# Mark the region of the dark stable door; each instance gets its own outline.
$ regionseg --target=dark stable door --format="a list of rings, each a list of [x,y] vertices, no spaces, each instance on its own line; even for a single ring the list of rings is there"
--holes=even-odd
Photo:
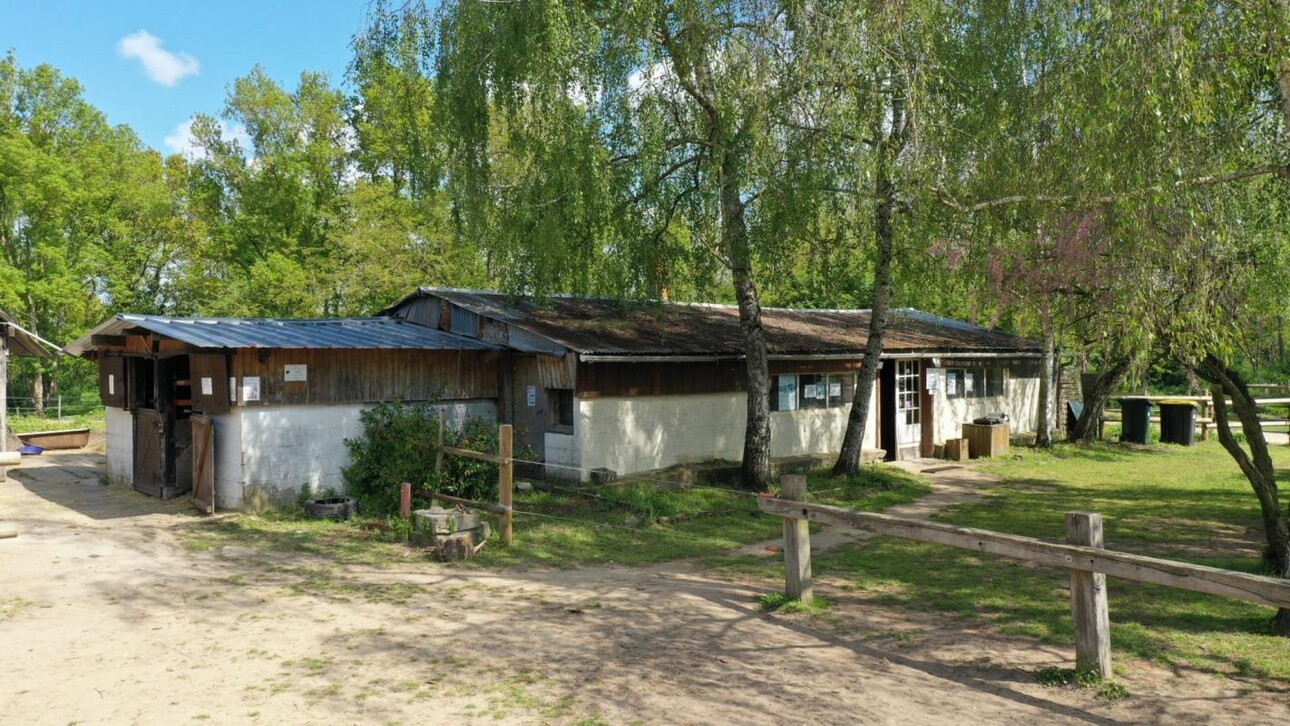
[[[135,435],[133,485],[136,490],[152,496],[161,497],[165,486],[163,445],[164,437],[164,418],[160,412],[153,409],[138,408],[135,415]]]

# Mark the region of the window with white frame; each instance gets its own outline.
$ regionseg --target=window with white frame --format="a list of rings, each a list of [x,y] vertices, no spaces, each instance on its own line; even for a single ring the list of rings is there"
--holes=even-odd
[[[788,374],[771,376],[770,397],[770,410],[775,411],[810,410],[814,409],[839,408],[852,402],[855,388],[855,373]]]
[[[1004,369],[999,367],[988,368],[947,368],[945,372],[945,393],[947,398],[952,399],[1002,397],[1004,393]]]

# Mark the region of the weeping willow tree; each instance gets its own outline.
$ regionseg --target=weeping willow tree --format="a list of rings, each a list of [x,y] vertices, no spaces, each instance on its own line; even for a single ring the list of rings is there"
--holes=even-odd
[[[394,35],[420,43],[419,53],[433,59],[435,129],[444,149],[445,184],[459,233],[484,248],[490,271],[508,290],[540,295],[560,290],[658,300],[680,291],[708,300],[728,288],[738,306],[749,390],[742,477],[752,487],[769,484],[769,400],[768,354],[761,314],[760,272],[803,237],[787,228],[814,217],[832,185],[816,179],[830,167],[810,161],[828,146],[802,124],[819,98],[806,92],[794,68],[804,53],[798,4],[755,0],[699,2],[445,3],[436,12],[414,4],[397,23],[385,23],[378,37],[385,47],[406,47]],[[358,44],[356,67],[364,67],[365,44]]]

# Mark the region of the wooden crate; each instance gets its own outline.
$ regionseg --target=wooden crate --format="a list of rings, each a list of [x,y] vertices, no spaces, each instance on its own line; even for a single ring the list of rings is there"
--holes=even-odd
[[[1004,456],[1008,453],[1010,430],[1008,424],[986,425],[963,423],[962,428],[963,437],[969,441],[971,458]]]
[[[946,458],[953,461],[965,461],[969,458],[970,450],[970,444],[968,439],[964,438],[958,439],[947,439],[944,445]]]

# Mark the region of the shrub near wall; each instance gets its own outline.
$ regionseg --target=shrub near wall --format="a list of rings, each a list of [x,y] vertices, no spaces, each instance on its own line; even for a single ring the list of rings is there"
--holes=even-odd
[[[398,510],[401,483],[413,483],[413,508],[428,506],[427,491],[431,490],[466,498],[488,501],[496,500],[497,468],[495,464],[453,456],[445,456],[442,476],[437,480],[434,473],[438,434],[438,408],[432,404],[406,405],[398,402],[379,405],[362,413],[363,436],[345,441],[352,463],[342,471],[348,491],[359,498],[363,512],[369,514],[395,514]],[[461,431],[446,430],[444,440],[446,445],[488,452],[497,451],[497,435],[493,423],[473,417],[464,423]]]

